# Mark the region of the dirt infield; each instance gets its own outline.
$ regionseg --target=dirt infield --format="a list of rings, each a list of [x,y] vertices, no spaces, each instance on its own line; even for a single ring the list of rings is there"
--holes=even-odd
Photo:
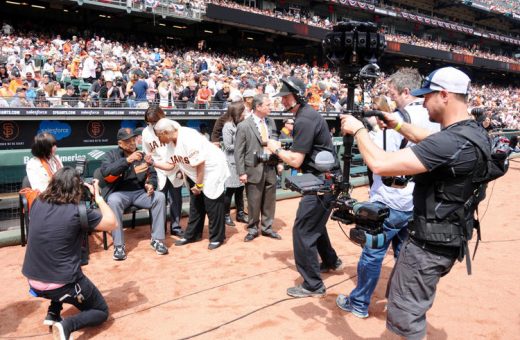
[[[291,228],[299,198],[278,202],[274,228],[284,237],[281,241],[260,237],[249,243],[242,242],[246,232],[243,223],[227,230],[227,243],[217,250],[208,251],[207,233],[202,241],[181,247],[172,246],[175,238],[168,236],[166,242],[171,253],[166,256],[157,256],[149,246],[149,228],[143,227],[126,231],[128,259],[119,263],[112,260],[112,247],[107,251],[102,250],[100,233],[91,238],[91,261],[84,271],[99,288],[107,300],[111,314],[109,321],[101,327],[74,333],[76,339],[175,339],[195,337],[201,339],[342,339],[393,338],[385,328],[385,288],[393,263],[392,256],[387,256],[369,311],[370,318],[362,320],[341,311],[334,305],[338,293],[349,293],[356,283],[356,267],[360,249],[348,241],[335,222],[330,221],[328,226],[333,245],[345,264],[343,272],[324,275],[328,295],[321,299],[312,298],[296,299],[286,296],[285,289],[301,281],[295,269],[292,251]],[[457,264],[450,274],[441,280],[434,305],[428,315],[428,339],[520,339],[520,258],[518,254],[520,243],[520,199],[520,162],[513,160],[509,173],[488,188],[488,198],[481,206],[483,237],[473,267],[473,276],[467,276],[464,263]],[[0,249],[3,265],[0,269],[0,281],[2,301],[0,308],[0,338],[52,338],[42,323],[48,302],[29,296],[27,282],[20,272],[25,249],[17,246]],[[353,196],[359,199],[366,198],[367,187],[355,189]],[[64,315],[77,313],[73,306],[64,308]]]

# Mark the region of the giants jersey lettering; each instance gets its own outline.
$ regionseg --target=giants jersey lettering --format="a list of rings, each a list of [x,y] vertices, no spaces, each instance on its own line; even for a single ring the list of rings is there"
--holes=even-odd
[[[191,164],[189,163],[189,159],[188,157],[184,157],[176,155],[174,155],[170,157],[170,162],[175,165],[176,165],[179,163],[185,164],[187,165]]]
[[[150,151],[150,153],[152,153],[159,147],[165,146],[165,144],[163,143],[158,143],[158,141],[156,140],[154,140],[148,143],[148,147]]]

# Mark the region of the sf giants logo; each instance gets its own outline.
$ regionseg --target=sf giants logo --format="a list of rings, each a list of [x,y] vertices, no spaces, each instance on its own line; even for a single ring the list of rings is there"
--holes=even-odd
[[[5,121],[0,123],[0,139],[4,140],[5,141],[11,141],[17,138],[19,134],[19,128],[17,124],[17,123],[9,121]]]
[[[105,129],[104,124],[100,121],[90,121],[87,126],[87,132],[91,138],[98,138],[104,134]]]

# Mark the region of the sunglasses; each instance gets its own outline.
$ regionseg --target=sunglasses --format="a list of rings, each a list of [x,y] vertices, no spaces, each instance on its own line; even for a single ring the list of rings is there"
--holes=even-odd
[[[432,85],[442,88],[440,89],[444,89],[444,87],[443,86],[439,84],[434,82],[427,78],[424,78],[421,84],[421,88],[430,88],[431,84]]]

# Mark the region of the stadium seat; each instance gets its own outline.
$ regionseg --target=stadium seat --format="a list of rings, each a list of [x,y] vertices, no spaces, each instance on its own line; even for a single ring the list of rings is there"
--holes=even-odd
[[[83,83],[79,84],[79,88],[78,86],[80,92],[85,90],[88,91],[90,90],[91,84],[87,83]]]

